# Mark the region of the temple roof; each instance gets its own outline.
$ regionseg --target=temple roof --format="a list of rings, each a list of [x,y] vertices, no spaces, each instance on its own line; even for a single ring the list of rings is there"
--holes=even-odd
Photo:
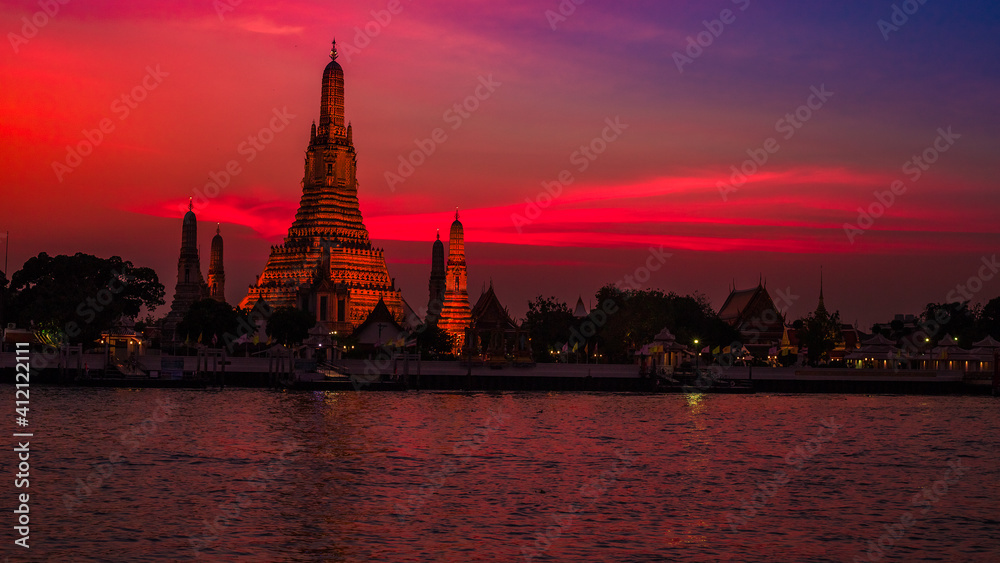
[[[582,318],[587,316],[588,312],[585,306],[581,296],[580,296],[574,310],[573,314],[575,318]]]
[[[938,347],[955,347],[960,346],[958,342],[951,334],[946,334],[938,343]]]
[[[718,315],[720,320],[737,327],[757,315],[768,309],[778,312],[766,289],[761,283],[756,287],[749,289],[732,291],[720,309]]]
[[[381,323],[390,324],[396,328],[401,330],[403,328],[398,324],[382,298],[381,297],[376,305],[362,324],[356,329],[359,331],[366,326],[377,323]]]
[[[747,306],[757,293],[759,287],[745,290],[735,290],[730,293],[719,312],[719,316],[721,320],[728,321],[737,319],[740,314]]]
[[[671,332],[668,328],[664,328],[654,337],[653,342],[675,342],[676,338]]]
[[[877,334],[871,338],[862,342],[862,346],[867,347],[883,346],[884,347],[895,347],[897,343],[887,338],[881,334]]]
[[[973,344],[974,347],[979,348],[1000,348],[1000,341],[998,341],[991,336],[988,335],[986,338],[980,341]]]
[[[500,324],[505,328],[515,329],[516,325],[511,318],[507,309],[500,302],[494,291],[492,281],[489,287],[481,296],[472,310],[471,314],[474,325],[483,322]]]

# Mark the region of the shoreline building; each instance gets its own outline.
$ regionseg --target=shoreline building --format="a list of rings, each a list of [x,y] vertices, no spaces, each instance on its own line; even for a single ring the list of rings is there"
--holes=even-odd
[[[436,240],[433,244],[432,251],[432,264],[429,282],[429,293],[428,310],[426,318],[426,322],[430,324],[436,324],[441,315],[444,301],[446,286],[446,275],[443,244],[440,239],[440,232],[438,231]]]
[[[201,274],[199,250],[197,243],[197,220],[193,208],[193,203],[189,200],[189,208],[182,221],[182,237],[177,272],[177,280],[170,310],[163,323],[162,336],[165,341],[177,341],[176,328],[190,309],[194,302],[211,297],[224,302],[224,274],[222,259],[223,242],[219,229],[212,241],[212,250],[208,284]]]
[[[464,249],[464,229],[456,209],[455,219],[450,228],[449,255],[447,262],[445,282],[444,299],[438,324],[439,327],[454,338],[454,353],[461,353],[464,348],[466,333],[472,322],[471,310],[467,288],[467,276],[466,261]]]
[[[512,318],[507,308],[500,303],[491,279],[488,289],[484,290],[471,312],[471,320],[468,332],[470,340],[467,344],[466,354],[475,354],[482,361],[491,365],[503,365],[508,362],[508,358],[518,365],[525,365],[533,363],[529,335],[527,330]]]
[[[721,320],[739,331],[744,347],[756,358],[768,358],[772,347],[779,346],[785,334],[785,317],[775,305],[766,288],[766,282],[759,280],[758,286],[752,288],[739,290],[733,286],[729,295],[717,314]]]
[[[211,246],[210,263],[207,284],[210,297],[220,302],[226,302],[225,297],[225,275],[223,263],[223,240],[221,236],[221,225],[217,225],[217,230],[215,235],[212,240]]]
[[[396,321],[402,323],[405,312],[401,293],[390,278],[382,250],[372,245],[359,208],[355,150],[351,125],[344,120],[344,76],[334,42],[323,74],[319,126],[313,123],[305,158],[300,206],[282,244],[271,247],[269,258],[256,283],[251,285],[240,307],[250,307],[262,300],[272,307],[295,307],[315,315],[317,324],[331,331],[351,332],[365,320],[381,300]]]

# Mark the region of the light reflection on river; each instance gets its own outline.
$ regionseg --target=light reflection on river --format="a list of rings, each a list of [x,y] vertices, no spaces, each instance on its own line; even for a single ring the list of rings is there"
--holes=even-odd
[[[986,397],[810,395],[647,395],[559,393],[450,394],[444,393],[294,393],[259,390],[118,390],[35,387],[32,406],[31,550],[14,551],[9,540],[3,550],[15,560],[226,560],[271,561],[524,561],[527,554],[535,561],[852,561],[906,514],[914,517],[899,538],[883,537],[891,561],[996,561],[1000,556],[1000,401]],[[915,504],[914,495],[941,480],[956,459],[965,469],[934,502]],[[100,465],[119,451],[124,460]],[[2,461],[10,475],[12,453]]]

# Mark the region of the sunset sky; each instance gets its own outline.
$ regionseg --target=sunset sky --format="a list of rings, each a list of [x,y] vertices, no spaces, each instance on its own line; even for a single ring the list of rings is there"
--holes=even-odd
[[[115,255],[155,269],[172,297],[183,207],[234,160],[240,172],[197,208],[203,271],[217,222],[226,240],[227,300],[236,304],[263,268],[271,245],[282,241],[297,207],[310,124],[319,117],[320,80],[335,36],[345,74],[346,108],[358,153],[359,197],[366,225],[411,306],[426,306],[432,241],[438,228],[445,237],[457,206],[465,225],[472,303],[489,280],[516,317],[538,293],[574,302],[644,266],[653,247],[673,254],[645,285],[683,293],[702,291],[718,310],[732,284],[750,288],[760,279],[800,297],[789,311],[793,319],[815,308],[822,265],[827,306],[864,329],[897,313],[916,313],[977,275],[1000,246],[998,175],[1000,51],[1000,6],[993,2],[894,2],[860,2],[810,3],[717,0],[709,2],[561,2],[549,2],[402,1],[391,15],[388,0],[353,2],[221,0],[132,2],[53,0],[59,11],[47,16],[37,2],[3,2],[2,120],[0,232],[10,230],[10,272],[39,252]],[[403,182],[390,187],[386,177],[439,127],[447,136]],[[752,154],[768,157],[738,190],[719,189]],[[971,300],[984,302],[1000,294],[1000,278],[985,281]],[[877,211],[885,211],[849,236],[844,223],[858,224],[860,207]],[[542,188],[565,172],[573,180],[551,199]],[[250,145],[248,139],[273,125],[276,113],[286,115],[287,125]],[[614,119],[625,125],[611,142],[596,141]],[[91,154],[76,159],[67,149],[99,139]],[[477,93],[481,96],[464,118],[452,108]],[[589,159],[576,152],[591,144],[604,151]],[[546,204],[529,210],[527,200]]]

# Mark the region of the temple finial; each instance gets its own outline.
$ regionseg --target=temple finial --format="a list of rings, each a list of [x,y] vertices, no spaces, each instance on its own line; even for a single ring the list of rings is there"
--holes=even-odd
[[[331,50],[330,52],[330,56],[331,60],[336,60],[338,56],[338,54],[336,48],[336,42],[335,37],[332,42]]]
[[[437,240],[440,240],[440,230],[438,227],[437,232]]]
[[[193,196],[189,196],[189,211],[193,211]]]
[[[217,223],[217,235],[221,235],[221,223]]]
[[[455,220],[458,221],[459,219],[459,214],[458,207],[456,207],[455,214]]]

